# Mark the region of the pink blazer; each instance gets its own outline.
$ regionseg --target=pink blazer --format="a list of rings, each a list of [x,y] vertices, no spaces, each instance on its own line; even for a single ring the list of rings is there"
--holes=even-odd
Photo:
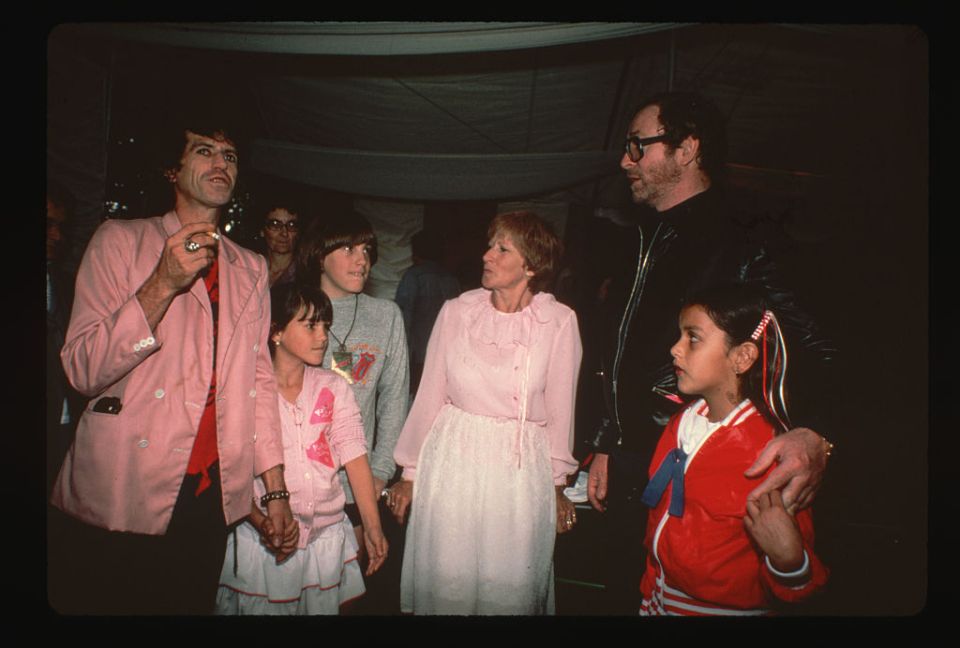
[[[154,332],[149,328],[135,293],[155,269],[166,239],[181,227],[174,211],[163,216],[141,220],[104,222],[91,239],[78,272],[75,301],[61,357],[68,378],[78,391],[92,398],[79,423],[75,439],[57,479],[52,500],[56,506],[86,522],[106,529],[158,535],[166,532],[202,415],[211,378],[213,349],[211,306],[201,279],[175,298]],[[219,321],[217,347],[217,436],[225,519],[229,524],[249,513],[255,475],[283,462],[276,387],[267,344],[270,317],[267,268],[264,258],[222,237],[219,246]],[[103,397],[117,397],[123,405],[118,413],[94,412],[94,405]]]

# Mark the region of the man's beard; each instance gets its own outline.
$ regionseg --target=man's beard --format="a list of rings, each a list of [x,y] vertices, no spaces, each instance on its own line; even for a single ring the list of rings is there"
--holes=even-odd
[[[640,183],[631,183],[632,198],[635,203],[648,205],[655,208],[662,202],[664,198],[680,180],[681,168],[672,157],[664,159],[656,165],[645,170],[640,174]]]

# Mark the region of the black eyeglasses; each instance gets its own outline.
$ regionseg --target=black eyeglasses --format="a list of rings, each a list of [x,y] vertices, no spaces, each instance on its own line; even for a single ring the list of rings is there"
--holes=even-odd
[[[298,229],[298,225],[296,220],[291,220],[286,222],[274,219],[270,219],[265,222],[265,228],[275,232],[279,232],[285,227],[290,232],[296,232]]]
[[[635,136],[630,136],[626,138],[625,145],[625,152],[633,162],[638,162],[644,156],[644,146],[664,141],[669,137],[665,134],[659,134],[659,135],[643,138]]]

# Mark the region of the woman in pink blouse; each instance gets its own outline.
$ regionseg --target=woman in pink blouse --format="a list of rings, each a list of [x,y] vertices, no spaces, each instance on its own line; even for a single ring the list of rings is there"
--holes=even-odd
[[[563,245],[540,218],[529,212],[513,212],[496,216],[489,227],[490,247],[484,256],[483,287],[446,302],[437,319],[428,345],[422,381],[395,450],[395,459],[403,468],[403,479],[388,492],[387,502],[400,523],[411,505],[401,583],[401,610],[417,614],[549,614],[554,612],[552,562],[555,533],[568,531],[576,521],[573,506],[562,493],[567,477],[578,468],[572,454],[575,391],[582,351],[575,313],[544,291],[559,265]]]

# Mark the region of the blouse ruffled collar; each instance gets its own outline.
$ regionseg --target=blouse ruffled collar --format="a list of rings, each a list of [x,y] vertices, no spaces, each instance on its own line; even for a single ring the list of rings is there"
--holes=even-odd
[[[491,299],[491,291],[481,288],[463,294],[461,298],[466,304],[465,314],[468,336],[482,343],[495,345],[500,348],[517,345],[529,348],[535,343],[540,329],[555,316],[557,302],[553,295],[544,292],[536,293],[530,303],[519,312],[505,313],[498,311],[493,305]]]

